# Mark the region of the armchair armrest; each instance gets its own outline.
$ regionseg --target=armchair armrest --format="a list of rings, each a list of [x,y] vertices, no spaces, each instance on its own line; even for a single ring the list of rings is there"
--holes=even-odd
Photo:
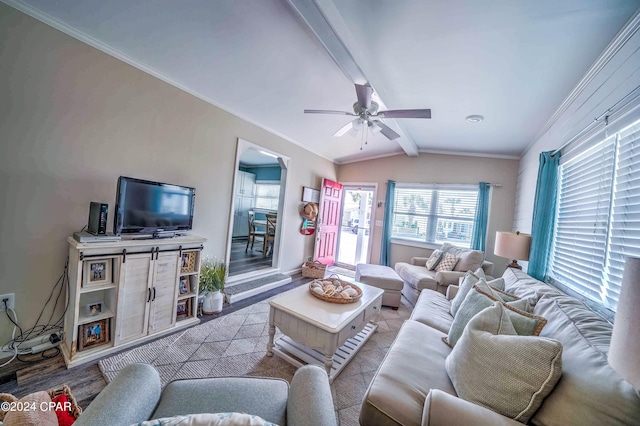
[[[465,426],[469,425],[480,426],[522,426],[522,423],[513,420],[481,406],[472,403],[437,389],[431,389],[426,399],[423,411],[422,426]]]
[[[158,372],[151,366],[147,364],[132,364],[123,369],[113,381],[107,385],[82,413],[74,424],[78,426],[103,424],[107,423],[111,425],[130,425],[148,419],[153,412],[159,400],[161,392],[161,384]]]
[[[289,397],[287,405],[287,424],[293,426],[314,425],[333,426],[337,425],[332,395],[326,371],[318,366],[308,365],[298,369],[293,378],[290,385]]]
[[[492,276],[493,276],[494,264],[491,262],[484,260],[481,266],[484,271],[484,272],[487,277]]]
[[[450,301],[454,299],[459,290],[459,285],[449,285],[447,288],[446,292],[446,296],[447,300],[451,300]]]
[[[445,287],[451,285],[458,285],[460,276],[464,278],[465,272],[453,271],[440,271],[436,273],[435,278],[439,286]]]
[[[413,265],[417,265],[424,266],[426,265],[426,261],[430,258],[426,257],[412,257],[411,260],[411,264]]]

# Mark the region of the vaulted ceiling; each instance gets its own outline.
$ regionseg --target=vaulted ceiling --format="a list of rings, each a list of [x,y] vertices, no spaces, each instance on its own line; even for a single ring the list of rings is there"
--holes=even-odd
[[[613,38],[640,7],[638,0],[447,0],[215,0],[107,0],[100,2],[77,0],[1,0],[20,10],[201,98],[338,163],[395,154],[415,155],[419,152],[450,152],[518,158]],[[391,142],[379,134],[368,134],[365,146],[361,135],[331,136],[352,118],[347,116],[303,114],[303,109],[351,110],[356,97],[353,83],[370,84],[386,109],[432,108],[432,119],[385,119],[386,123],[403,136]],[[469,123],[464,118],[475,113],[486,117],[481,123]]]

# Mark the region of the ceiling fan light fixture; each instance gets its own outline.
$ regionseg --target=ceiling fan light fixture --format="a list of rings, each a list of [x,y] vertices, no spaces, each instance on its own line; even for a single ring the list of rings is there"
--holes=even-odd
[[[471,123],[479,123],[483,121],[484,120],[484,116],[480,115],[470,115],[466,117],[466,121],[470,122]]]

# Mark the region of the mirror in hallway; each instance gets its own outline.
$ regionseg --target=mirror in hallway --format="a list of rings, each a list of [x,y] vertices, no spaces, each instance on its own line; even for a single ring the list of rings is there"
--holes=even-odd
[[[280,229],[278,219],[282,217],[282,206],[284,198],[288,159],[279,154],[243,140],[239,140],[234,184],[233,209],[230,226],[231,237],[228,248],[229,270],[229,277],[248,276],[264,272],[268,269],[277,268]]]

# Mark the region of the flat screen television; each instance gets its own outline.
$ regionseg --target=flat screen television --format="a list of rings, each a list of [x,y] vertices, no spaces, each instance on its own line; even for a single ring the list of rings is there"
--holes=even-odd
[[[118,180],[114,220],[114,231],[115,235],[128,234],[146,234],[159,235],[165,232],[191,230],[193,218],[195,199],[195,188],[144,180],[121,176]]]

